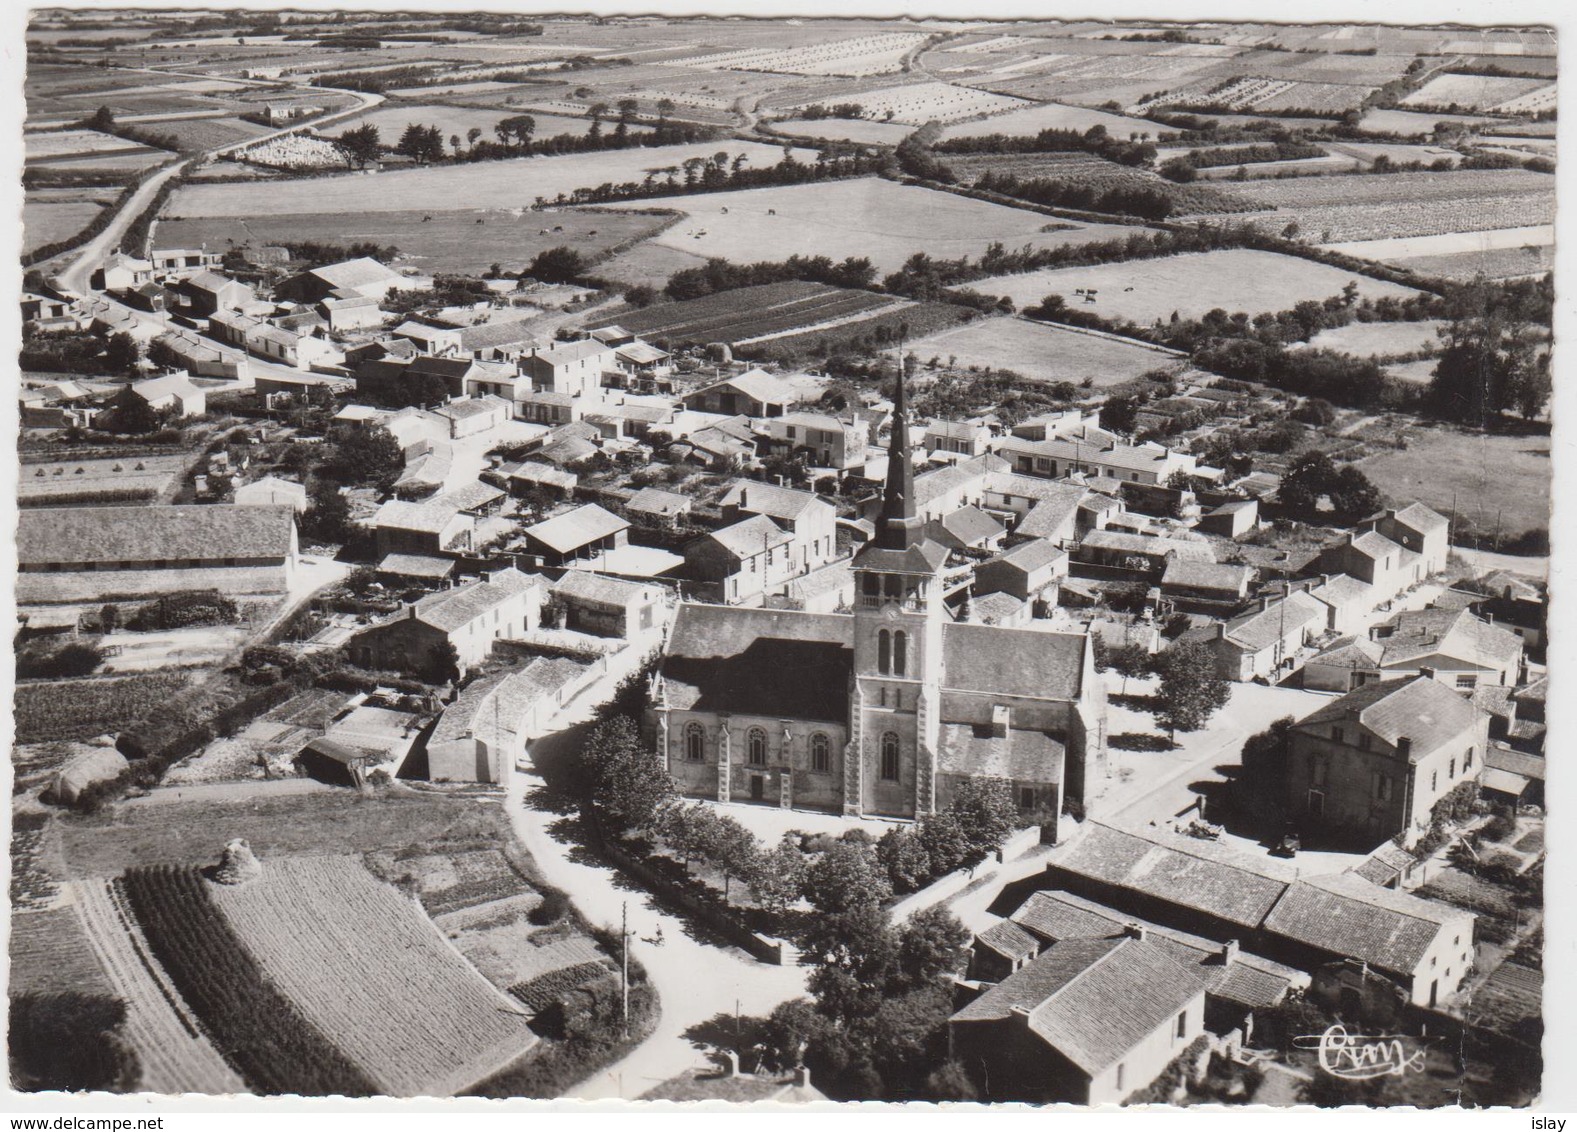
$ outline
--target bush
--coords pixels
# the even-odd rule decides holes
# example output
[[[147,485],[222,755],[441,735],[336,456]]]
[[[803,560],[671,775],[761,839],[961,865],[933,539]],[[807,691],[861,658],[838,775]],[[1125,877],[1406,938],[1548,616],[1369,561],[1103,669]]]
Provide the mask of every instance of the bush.
[[[527,914],[528,921],[535,926],[546,926],[556,923],[566,915],[570,907],[570,903],[566,895],[558,889],[549,888],[542,890],[542,901]]]
[[[239,620],[239,608],[234,601],[214,590],[167,595],[138,607],[127,621],[127,628],[142,631],[158,631],[205,625],[234,624]]]
[[[32,992],[13,995],[10,1002],[9,1054],[13,1085],[20,1091],[96,1091],[131,1092],[139,1087],[140,1069],[136,1052],[122,1037],[127,1007],[121,1000],[72,991],[60,992]]]
[[[41,648],[30,646],[19,651],[16,659],[17,667],[16,675],[18,679],[40,678],[44,679],[82,677],[90,674],[102,663],[103,651],[97,644],[84,641],[73,641],[55,648]]]

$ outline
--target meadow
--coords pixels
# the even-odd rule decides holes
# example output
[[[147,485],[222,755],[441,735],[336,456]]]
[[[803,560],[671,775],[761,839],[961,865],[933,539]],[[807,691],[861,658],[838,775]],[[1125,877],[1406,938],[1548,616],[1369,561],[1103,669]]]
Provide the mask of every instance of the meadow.
[[[906,346],[924,361],[937,356],[950,365],[1012,370],[1034,381],[1081,383],[1088,378],[1096,390],[1123,384],[1153,370],[1175,365],[1179,359],[1172,353],[1098,335],[1011,317],[980,319],[963,326],[911,342]]]
[[[721,150],[746,154],[750,163],[759,166],[775,164],[782,157],[782,147],[732,140],[725,143],[715,142],[546,157],[531,157],[390,171],[374,174],[359,173],[265,184],[209,184],[184,187],[173,196],[165,213],[178,217],[267,216],[337,212],[350,216],[371,212],[398,212],[419,209],[435,213],[493,208],[529,208],[537,196],[549,198],[584,187],[641,180],[647,172],[678,166],[691,157],[708,158]],[[811,150],[795,150],[797,161],[814,160]]]
[[[811,138],[853,142],[862,144],[897,145],[915,131],[914,126],[904,124],[872,121],[861,119],[824,118],[815,120],[792,119],[770,123],[773,132],[798,138]]]
[[[1407,449],[1391,450],[1360,460],[1357,466],[1386,494],[1397,500],[1419,500],[1444,515],[1455,513],[1458,521],[1481,535],[1492,536],[1498,524],[1503,541],[1531,531],[1547,529],[1550,523],[1551,445],[1549,436],[1496,435],[1442,426],[1409,428]]]
[[[372,125],[378,128],[384,145],[396,144],[407,125],[412,123],[439,128],[446,141],[452,136],[459,136],[464,143],[469,129],[480,128],[486,141],[497,142],[494,126],[504,118],[528,112],[536,123],[535,137],[542,138],[566,134],[583,135],[590,130],[591,118],[537,113],[528,111],[480,108],[428,103],[388,102],[368,114],[334,123],[326,132],[336,138],[351,129]],[[613,128],[613,123],[605,118],[603,128],[606,133]],[[644,131],[647,127],[636,125],[631,130]]]
[[[568,245],[592,259],[615,247],[660,230],[671,218],[658,214],[613,210],[558,209],[540,212],[499,209],[474,209],[465,211],[419,212],[312,213],[280,216],[179,218],[160,219],[159,238],[179,246],[205,246],[220,249],[230,246],[307,242],[334,244],[369,242],[399,248],[405,263],[429,273],[481,274],[496,262],[509,271],[521,271],[539,251]]]
[[[957,122],[945,127],[940,135],[943,139],[994,134],[1013,136],[1033,136],[1046,129],[1072,129],[1086,131],[1097,125],[1106,129],[1111,136],[1125,138],[1134,133],[1147,134],[1154,137],[1163,132],[1163,128],[1150,121],[1077,106],[1046,103],[997,115],[985,120]]]
[[[1440,320],[1425,320],[1413,322],[1355,322],[1343,327],[1320,331],[1309,340],[1308,348],[1327,349],[1360,357],[1385,357],[1415,353],[1426,348],[1437,348],[1442,344],[1437,332],[1447,324]]]
[[[1072,267],[993,277],[970,284],[983,294],[1008,296],[1020,309],[1037,303],[1050,293],[1060,293],[1072,307],[1108,318],[1146,324],[1178,314],[1182,318],[1197,318],[1214,309],[1253,314],[1286,310],[1307,299],[1320,300],[1339,294],[1350,281],[1358,285],[1360,296],[1409,296],[1414,290],[1306,260],[1250,249],[1229,249],[1082,267]],[[1074,292],[1093,288],[1099,292],[1095,303],[1088,303]]]
[[[849,325],[899,304],[895,299],[865,291],[843,289],[821,284],[795,281],[736,289],[688,301],[658,305],[639,311],[618,314],[614,322],[643,337],[675,346],[719,342],[733,344],[801,333],[833,322]]]
[[[1124,237],[1131,229],[1117,225],[1081,225],[1059,222],[1055,232],[1043,232],[1048,218],[1035,213],[877,178],[860,178],[834,182],[665,198],[660,206],[684,211],[689,217],[652,241],[695,256],[724,258],[739,262],[786,259],[789,255],[867,256],[881,271],[893,271],[917,251],[942,259],[979,255],[994,241],[1015,249],[1024,245],[1047,247]]]
[[[73,236],[84,229],[103,208],[108,199],[100,200],[87,196],[70,199],[38,200],[29,195],[23,205],[22,214],[23,228],[22,251],[26,253],[36,248]]]

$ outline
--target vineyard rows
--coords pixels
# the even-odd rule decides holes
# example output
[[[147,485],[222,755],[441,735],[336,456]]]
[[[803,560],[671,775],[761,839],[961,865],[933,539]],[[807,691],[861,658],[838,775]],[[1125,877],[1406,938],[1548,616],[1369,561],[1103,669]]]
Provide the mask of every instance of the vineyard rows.
[[[539,1013],[594,980],[612,973],[608,963],[599,960],[579,963],[542,974],[511,987],[509,991],[535,1013]]]
[[[246,1084],[217,1051],[169,976],[154,958],[154,951],[136,923],[103,880],[88,880],[75,884],[76,905],[89,943],[120,999],[127,1004],[126,1034],[141,1063],[141,1088],[166,1095],[193,1092],[220,1095],[246,1091]]]
[[[23,683],[17,686],[14,701],[17,741],[24,744],[63,740],[80,740],[111,732],[147,717],[156,706],[167,702],[174,692],[188,683],[184,672],[163,672],[123,677]]]
[[[923,82],[863,92],[849,97],[857,100],[867,118],[920,126],[930,121],[952,122],[990,114],[1025,108],[1027,104],[1022,100],[982,90],[939,82]],[[793,108],[799,110],[813,103],[805,102]]]
[[[152,952],[220,1048],[226,1049],[252,1089],[265,1095],[284,1094],[365,1096],[379,1091],[373,1081],[346,1058],[265,973],[212,900],[213,886],[193,867],[159,866],[130,869],[118,882]],[[345,988],[334,988],[334,996],[345,993]]]
[[[371,875],[356,857],[277,858],[265,861],[263,878],[242,886],[212,886],[212,900],[240,942],[283,996],[383,1093],[395,1096],[454,1096],[503,1068],[537,1043],[524,1012],[486,980],[452,948],[417,905]]]
[[[1268,208],[1280,208],[1343,204],[1379,204],[1427,200],[1446,205],[1470,199],[1536,195],[1547,196],[1553,206],[1556,180],[1550,175],[1520,170],[1474,170],[1470,171],[1359,175],[1324,178],[1302,178],[1260,182],[1234,186],[1233,194]]]
[[[1524,193],[1498,197],[1470,198],[1450,201],[1428,200],[1403,200],[1379,203],[1339,204],[1284,207],[1268,214],[1257,214],[1248,220],[1262,231],[1278,235],[1290,222],[1297,222],[1300,239],[1322,244],[1484,231],[1549,224],[1554,222],[1555,203],[1553,195]]]
[[[1544,107],[1535,104],[1525,106],[1520,104],[1536,96],[1546,96],[1553,106],[1556,90],[1554,83],[1544,79],[1457,74],[1440,74],[1402,100],[1400,106],[1411,108],[1430,108],[1445,109],[1452,106],[1473,110],[1510,113],[1527,112]]]
[[[787,48],[758,48],[718,54],[707,54],[664,60],[662,65],[703,69],[747,70],[810,75],[842,75],[857,76],[890,73],[898,70],[905,55],[925,40],[926,36],[920,33],[892,33],[866,36],[816,45]]]
[[[1259,206],[1241,201],[1230,192],[1200,184],[1175,184],[1150,171],[1119,164],[1092,154],[1076,153],[1047,153],[1043,154],[986,154],[946,155],[946,163],[963,182],[972,183],[984,172],[1004,173],[1023,178],[1041,178],[1075,183],[1101,190],[1120,187],[1135,187],[1164,191],[1173,202],[1175,211],[1180,214],[1254,211]]]
[[[1246,76],[1219,88],[1213,83],[1199,83],[1177,89],[1136,105],[1127,113],[1140,113],[1164,107],[1187,108],[1222,108],[1235,112],[1303,110],[1319,114],[1339,114],[1358,107],[1373,87],[1366,85],[1314,82]]]
[[[745,288],[620,316],[620,325],[637,334],[678,344],[740,341],[788,331],[803,332],[815,326],[863,312],[873,315],[894,305],[896,301],[888,297],[812,283],[785,283]]]

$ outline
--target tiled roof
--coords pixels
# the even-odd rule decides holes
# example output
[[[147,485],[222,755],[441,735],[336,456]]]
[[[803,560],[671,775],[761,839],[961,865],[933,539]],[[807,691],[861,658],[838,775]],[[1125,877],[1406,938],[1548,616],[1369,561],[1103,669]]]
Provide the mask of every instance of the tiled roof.
[[[336,288],[351,289],[393,281],[397,282],[403,279],[400,275],[381,263],[369,257],[359,257],[355,259],[313,268],[309,273]]]
[[[1345,574],[1338,574],[1333,576],[1326,582],[1309,590],[1310,595],[1333,606],[1343,606],[1353,603],[1365,602],[1370,598],[1371,588],[1368,584]]]
[[[390,500],[380,507],[374,518],[374,526],[378,528],[420,532],[430,534],[440,534],[455,519],[459,509],[441,501],[442,497],[420,502],[410,502],[402,500]]]
[[[1062,781],[1065,749],[1063,744],[1047,732],[1009,728],[1003,738],[995,737],[989,724],[942,723],[938,753],[938,768],[941,773],[972,776],[987,776],[1017,782],[1045,783]]]
[[[620,359],[634,365],[643,365],[656,363],[670,356],[669,353],[649,343],[642,341],[635,341],[615,348],[615,354]]]
[[[451,401],[434,409],[433,413],[454,420],[464,420],[502,411],[507,418],[511,410],[510,403],[492,394],[483,396]]]
[[[552,349],[536,352],[535,358],[555,367],[612,353],[609,347],[595,340],[584,340],[577,342],[567,343]]]
[[[1106,530],[1096,530],[1087,534],[1081,542],[1081,546],[1140,555],[1164,556],[1170,554],[1184,560],[1202,562],[1213,562],[1215,557],[1210,543],[1189,541],[1172,538],[1146,536]]]
[[[551,588],[554,596],[591,602],[623,609],[644,597],[648,589],[643,585],[584,570],[571,570],[567,571]]]
[[[377,572],[404,577],[435,578],[446,578],[455,571],[457,565],[456,560],[423,555],[400,553],[389,553],[377,564]]]
[[[1485,763],[1487,767],[1512,773],[1531,779],[1544,781],[1546,772],[1546,759],[1542,756],[1518,751],[1498,745],[1492,745],[1486,753]]]
[[[1399,665],[1437,653],[1485,667],[1499,667],[1512,663],[1522,652],[1522,640],[1517,634],[1479,619],[1468,610],[1426,609],[1400,613],[1389,622],[1390,633],[1377,638],[1384,649],[1381,665],[1388,666]]]
[[[489,578],[423,597],[415,603],[417,619],[444,632],[452,632],[483,616],[513,597],[534,588],[546,590],[547,585],[539,575],[531,575],[509,568],[492,573]]]
[[[1075,492],[1066,492],[1052,498],[1038,499],[1013,530],[1016,535],[1040,539],[1057,537],[1068,530],[1068,520],[1075,518],[1086,494],[1082,489]]]
[[[1395,519],[1416,531],[1426,534],[1449,526],[1448,519],[1419,502],[1415,502],[1395,513]]]
[[[64,563],[74,569],[104,563],[286,557],[290,553],[295,514],[291,506],[213,505],[129,507],[22,508],[15,537],[19,564]]]
[[[720,502],[721,507],[737,506],[742,510],[786,520],[795,519],[813,506],[819,503],[826,507],[831,506],[811,492],[801,491],[763,482],[746,480],[734,482]]]
[[[539,340],[537,336],[528,326],[528,320],[511,320],[486,322],[463,328],[460,332],[459,340],[461,349],[472,351],[503,346],[536,344]]]
[[[1066,559],[1067,553],[1044,539],[1034,539],[1018,545],[988,560],[988,562],[1009,564],[1027,573]]]
[[[1085,833],[1050,861],[1055,868],[1202,912],[1223,921],[1247,928],[1257,927],[1285,890],[1287,883],[1256,870],[1203,856],[1205,850],[1147,839],[1092,821]]]
[[[1257,651],[1270,647],[1276,642],[1306,626],[1324,627],[1327,619],[1326,607],[1301,591],[1295,591],[1281,601],[1272,601],[1266,610],[1258,610],[1227,623],[1226,638],[1246,650]]]
[[[1402,737],[1411,738],[1413,762],[1474,727],[1480,714],[1468,700],[1434,679],[1421,676],[1408,679],[1385,680],[1365,685],[1322,707],[1295,725],[1295,729],[1312,733],[1326,725],[1355,719],[1392,747]]]
[[[1253,568],[1248,566],[1174,560],[1168,562],[1162,580],[1162,585],[1211,589],[1236,594],[1241,593],[1253,575]]]
[[[697,396],[715,389],[727,387],[744,394],[753,400],[768,404],[790,404],[799,400],[800,396],[787,381],[760,369],[752,369],[743,373],[706,386],[687,396]]]
[[[946,623],[943,628],[945,686],[949,689],[999,695],[1070,701],[1080,697],[1087,637],[1083,634],[1047,632],[1031,629]]]
[[[1405,549],[1390,539],[1374,531],[1368,531],[1354,537],[1350,545],[1367,557],[1378,560],[1384,558],[1388,555],[1401,552]]]
[[[1375,885],[1351,873],[1316,877],[1293,882],[1264,922],[1265,930],[1330,953],[1365,962],[1389,973],[1410,977],[1424,961],[1427,951],[1441,932],[1454,932],[1471,939],[1472,914],[1446,905]]]
[[[683,603],[679,608],[660,670],[669,705],[677,709],[734,713],[844,723],[848,716],[848,690],[853,661],[853,618],[847,616]]]
[[[755,515],[702,537],[724,548],[735,557],[745,559],[791,543],[793,538],[765,515]]]
[[[976,942],[1003,956],[1013,959],[1019,959],[1033,955],[1039,950],[1040,942],[1035,936],[1024,930],[1011,920],[1003,920],[977,935]]]
[[[560,553],[574,550],[627,529],[630,523],[596,504],[585,504],[567,513],[559,515],[527,528],[525,532],[529,537]]]
[[[1363,637],[1346,636],[1337,640],[1328,648],[1317,655],[1311,662],[1329,666],[1356,669],[1367,669],[1376,667],[1383,651],[1380,645]]]
[[[578,483],[578,478],[575,474],[549,464],[535,461],[528,461],[518,464],[502,466],[499,470],[506,478],[531,483],[541,483],[563,488],[572,488]]]
[[[1002,535],[1005,528],[990,515],[971,505],[966,505],[940,520],[941,527],[962,545],[969,546]]]
[[[652,487],[646,487],[637,491],[625,504],[627,510],[666,516],[678,515],[691,509],[692,501],[688,496]]]

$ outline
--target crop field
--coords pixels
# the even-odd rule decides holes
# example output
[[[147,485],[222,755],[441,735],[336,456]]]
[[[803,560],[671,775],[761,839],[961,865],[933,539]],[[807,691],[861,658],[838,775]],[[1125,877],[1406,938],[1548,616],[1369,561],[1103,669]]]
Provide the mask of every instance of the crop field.
[[[151,133],[174,137],[183,151],[202,151],[259,136],[270,131],[267,127],[235,117],[210,118],[206,117],[153,122],[144,127]]]
[[[243,946],[287,1000],[384,1094],[395,1096],[452,1096],[506,1066],[537,1042],[525,1014],[450,947],[426,916],[396,889],[375,879],[355,857],[264,859],[262,879],[240,886],[210,885],[210,896]]]
[[[793,255],[866,256],[882,271],[894,270],[919,250],[938,258],[980,255],[993,241],[1012,247],[1075,244],[1126,236],[1132,230],[1121,225],[1060,223],[1050,233],[1045,215],[877,178],[858,178],[820,184],[778,187],[664,198],[659,206],[684,211],[689,218],[655,238],[654,242],[702,257],[722,257],[738,262],[781,260]]]
[[[140,143],[92,130],[81,129],[60,131],[24,133],[24,146],[26,159],[29,163],[88,155],[99,155],[128,150],[136,150],[144,148]]]
[[[625,328],[644,337],[676,346],[717,342],[735,343],[812,328],[831,322],[869,317],[895,304],[898,300],[864,291],[848,290],[816,283],[788,282],[737,289],[683,302],[663,304],[617,316],[616,322]]]
[[[1026,106],[1024,100],[940,82],[921,82],[862,92],[856,97],[866,116],[877,120],[892,121],[919,126],[931,121],[955,122],[980,116],[1021,109]]]
[[[1376,358],[1414,353],[1426,348],[1437,347],[1442,343],[1438,331],[1446,325],[1442,320],[1425,320],[1413,322],[1355,322],[1343,327],[1320,331],[1307,342],[1308,349],[1327,349],[1359,357]]]
[[[938,356],[952,364],[1015,371],[1030,380],[1050,383],[1066,381],[1078,384],[1089,378],[1095,391],[1124,383],[1153,370],[1177,364],[1178,359],[1173,354],[1110,338],[1017,318],[982,318],[963,326],[912,342],[908,348],[923,360]]]
[[[1367,166],[1382,156],[1394,164],[1418,162],[1428,165],[1443,160],[1454,166],[1460,163],[1462,156],[1459,151],[1439,146],[1341,141],[1322,143],[1330,152],[1352,156]]]
[[[1457,518],[1481,534],[1492,534],[1499,522],[1502,539],[1511,539],[1529,531],[1548,528],[1550,519],[1551,463],[1549,437],[1492,435],[1443,427],[1410,427],[1408,449],[1387,451],[1358,461],[1358,466],[1386,494],[1397,500],[1419,500],[1442,514],[1450,515],[1454,507]]]
[[[1020,308],[1036,304],[1049,293],[1062,294],[1071,306],[1109,318],[1146,325],[1175,313],[1184,318],[1198,318],[1214,309],[1255,314],[1291,309],[1302,300],[1322,300],[1339,294],[1349,282],[1357,283],[1360,296],[1373,297],[1413,295],[1413,290],[1306,260],[1250,249],[1227,249],[1091,266],[1063,268],[1000,276],[973,282],[970,287],[985,294],[1009,296]],[[1099,293],[1092,304],[1074,292],[1093,288]]]
[[[77,992],[92,995],[113,996],[114,988],[91,949],[76,907],[69,905],[60,908],[15,914],[11,918],[10,956],[11,960],[9,991],[13,995],[26,993]]]
[[[1253,75],[1236,79],[1223,87],[1212,81],[1204,81],[1170,91],[1159,97],[1137,105],[1136,110],[1165,108],[1186,109],[1217,106],[1239,112],[1258,111],[1264,113],[1284,111],[1301,111],[1317,115],[1339,115],[1360,106],[1374,84],[1354,84],[1302,81]]]
[[[913,126],[901,124],[854,119],[825,118],[817,120],[793,119],[772,123],[772,131],[798,138],[813,138],[853,142],[861,144],[896,145],[915,131]]]
[[[1424,109],[1436,108],[1513,113],[1527,113],[1547,108],[1543,103],[1547,100],[1553,107],[1556,87],[1554,83],[1544,79],[1454,74],[1441,74],[1401,100],[1402,107]]]
[[[1543,244],[1411,257],[1399,257],[1388,261],[1395,266],[1412,270],[1424,275],[1467,282],[1479,274],[1491,279],[1538,275],[1553,271],[1555,264],[1555,248],[1550,244]]]
[[[1358,127],[1361,132],[1392,133],[1404,136],[1424,137],[1433,133],[1437,123],[1444,122],[1450,125],[1467,127],[1495,120],[1479,116],[1471,116],[1431,113],[1390,109],[1369,110],[1360,121]]]
[[[43,170],[66,174],[104,174],[119,181],[127,175],[162,163],[175,157],[169,151],[144,147],[105,154],[88,154],[69,157],[41,160],[32,164],[29,170]]]
[[[1279,231],[1295,221],[1302,239],[1325,244],[1534,226],[1552,223],[1555,203],[1553,176],[1516,169],[1510,170],[1360,175],[1331,178],[1310,177],[1236,184],[1233,195],[1276,211],[1252,219],[1266,231]]]
[[[183,217],[241,216],[276,216],[343,211],[344,215],[421,209],[432,212],[501,208],[529,208],[538,195],[549,199],[582,187],[641,180],[647,172],[679,166],[689,157],[710,157],[723,149],[732,154],[744,153],[752,165],[773,165],[782,157],[781,147],[748,142],[731,141],[609,151],[551,157],[530,157],[452,166],[405,169],[375,174],[356,174],[268,184],[210,184],[185,187],[174,195],[165,213]],[[814,152],[796,149],[796,160],[814,160]]]
[[[26,199],[22,212],[23,228],[22,251],[25,253],[39,247],[73,236],[84,229],[103,209],[108,201],[89,199],[40,201],[35,199]]]
[[[619,245],[660,231],[671,217],[634,211],[563,209],[539,212],[480,208],[471,211],[334,213],[246,217],[164,218],[159,223],[159,238],[177,246],[207,246],[217,249],[250,243],[256,245],[311,241],[328,244],[368,241],[399,248],[404,260],[426,272],[480,274],[495,262],[514,272],[524,268],[538,252],[557,246],[570,246],[592,259]]]
[[[941,135],[943,139],[1001,133],[1010,136],[1032,136],[1046,129],[1074,129],[1085,132],[1096,125],[1104,127],[1112,136],[1125,138],[1135,133],[1147,134],[1153,137],[1165,129],[1145,119],[1128,117],[1109,112],[1053,103],[1046,103],[997,115],[985,121],[955,123],[944,128]]]
[[[732,69],[814,75],[839,75],[858,76],[897,72],[905,55],[925,40],[925,34],[918,32],[878,32],[837,39],[827,42],[778,48],[760,47],[740,51],[680,57],[669,61],[669,65],[707,69]]]
[[[1556,232],[1552,225],[1537,225],[1510,229],[1449,233],[1436,235],[1351,242],[1331,245],[1331,250],[1362,258],[1388,262],[1404,258],[1447,255],[1470,252],[1554,245]]]
[[[15,690],[16,742],[27,743],[74,740],[114,732],[145,717],[155,707],[188,682],[186,676],[176,671],[123,677],[18,683]]]
[[[1032,154],[989,154],[945,155],[944,160],[964,184],[973,184],[984,172],[1005,173],[1024,178],[1066,181],[1101,190],[1117,188],[1142,188],[1165,192],[1178,214],[1255,211],[1256,205],[1239,200],[1231,191],[1196,183],[1176,184],[1148,170],[1124,165],[1088,153],[1036,153]]]

